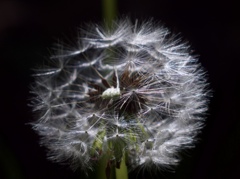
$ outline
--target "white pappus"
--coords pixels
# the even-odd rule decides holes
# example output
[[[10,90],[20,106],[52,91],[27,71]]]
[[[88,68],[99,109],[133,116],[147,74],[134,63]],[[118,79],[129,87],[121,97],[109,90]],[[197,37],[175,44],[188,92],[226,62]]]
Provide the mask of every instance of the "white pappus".
[[[79,45],[72,51],[59,49],[56,55],[51,57],[48,68],[38,70],[35,76],[36,81],[32,89],[34,95],[32,104],[39,117],[37,121],[33,123],[33,127],[41,137],[41,143],[49,149],[49,158],[58,162],[68,162],[73,168],[92,169],[94,165],[104,154],[108,154],[108,159],[117,165],[121,162],[123,155],[127,155],[126,162],[130,169],[141,168],[155,168],[170,167],[179,163],[178,152],[183,149],[193,147],[196,136],[203,125],[209,95],[204,71],[200,66],[196,58],[190,53],[189,46],[172,36],[167,29],[160,26],[152,21],[132,24],[129,19],[114,22],[111,30],[93,24],[81,32],[81,37],[76,40]]]

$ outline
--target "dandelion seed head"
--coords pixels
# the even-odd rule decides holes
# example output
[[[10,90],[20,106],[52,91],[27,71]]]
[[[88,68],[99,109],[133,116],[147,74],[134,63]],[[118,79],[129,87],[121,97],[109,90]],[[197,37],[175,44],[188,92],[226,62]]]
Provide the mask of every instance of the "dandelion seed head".
[[[58,162],[69,163],[71,167],[86,170],[92,170],[94,165],[103,155],[108,154],[109,160],[119,163],[122,159],[123,155],[127,154],[127,163],[132,170],[139,167],[146,169],[168,167],[178,164],[179,160],[178,154],[181,150],[193,147],[196,137],[203,125],[207,108],[208,96],[207,85],[204,72],[197,60],[190,52],[189,46],[172,36],[167,29],[156,25],[151,21],[141,23],[137,21],[133,23],[129,19],[113,22],[113,28],[109,31],[98,25],[92,25],[81,33],[82,37],[77,39],[79,45],[72,50],[65,50],[59,49],[51,59],[52,64],[42,69],[38,69],[35,75],[36,80],[32,90],[35,95],[32,101],[34,111],[38,113],[38,120],[32,124],[41,137],[41,143],[49,149],[49,159]]]

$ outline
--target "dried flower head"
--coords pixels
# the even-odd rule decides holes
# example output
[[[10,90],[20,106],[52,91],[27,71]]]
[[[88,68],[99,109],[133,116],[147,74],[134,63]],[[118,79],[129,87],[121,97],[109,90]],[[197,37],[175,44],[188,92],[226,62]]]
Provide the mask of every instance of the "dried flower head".
[[[32,90],[36,96],[33,100],[34,110],[38,111],[39,119],[32,125],[42,138],[42,142],[49,150],[49,158],[58,162],[69,162],[72,167],[84,169],[91,169],[94,163],[99,160],[102,156],[107,155],[108,159],[117,165],[121,162],[123,155],[127,155],[127,164],[133,169],[137,167],[150,168],[154,166],[154,168],[169,167],[178,163],[178,152],[182,149],[192,147],[196,135],[201,128],[204,120],[204,115],[207,109],[207,100],[206,83],[204,72],[197,62],[196,58],[189,53],[189,47],[184,43],[170,35],[167,29],[158,26],[151,21],[132,24],[129,19],[113,23],[112,30],[105,30],[97,25],[93,25],[81,33],[76,50],[68,51],[60,48],[56,55],[52,56],[48,66],[36,74],[36,82]]]

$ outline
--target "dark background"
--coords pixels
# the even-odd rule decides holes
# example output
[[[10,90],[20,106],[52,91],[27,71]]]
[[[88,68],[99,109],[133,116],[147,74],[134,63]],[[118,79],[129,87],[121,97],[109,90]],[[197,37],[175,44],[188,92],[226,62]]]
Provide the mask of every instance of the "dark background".
[[[180,0],[118,0],[118,10],[120,15],[130,15],[132,19],[145,19],[151,17],[161,22],[173,32],[180,33],[184,40],[188,40],[204,67],[208,72],[209,80],[213,94],[210,105],[209,114],[203,132],[199,135],[200,139],[195,149],[182,153],[183,159],[175,172],[161,172],[153,178],[174,179],[215,179],[240,178],[240,120],[239,116],[240,90],[237,85],[240,81],[239,75],[240,33],[239,6],[232,0],[225,1],[213,0]],[[80,178],[78,172],[74,173],[65,166],[53,163],[47,160],[45,148],[39,146],[39,138],[27,123],[35,119],[28,104],[30,99],[29,86],[33,81],[31,69],[42,63],[50,54],[49,50],[58,39],[70,39],[77,34],[77,28],[87,22],[100,22],[102,18],[101,0],[70,0],[51,2],[40,0],[5,0],[0,0],[0,106],[0,178],[7,179],[19,178],[24,179]],[[137,178],[146,177],[150,175],[146,173]]]

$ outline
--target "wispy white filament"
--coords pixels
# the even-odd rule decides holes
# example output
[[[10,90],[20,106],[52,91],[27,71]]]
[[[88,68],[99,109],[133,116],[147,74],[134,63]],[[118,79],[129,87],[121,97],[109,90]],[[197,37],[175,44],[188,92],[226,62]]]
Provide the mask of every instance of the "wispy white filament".
[[[40,70],[36,75],[36,82],[32,90],[36,95],[33,101],[34,109],[38,111],[39,119],[33,124],[34,128],[42,137],[42,142],[49,150],[50,159],[61,162],[68,162],[74,167],[84,169],[91,169],[94,163],[100,159],[104,154],[108,154],[108,159],[117,163],[121,161],[123,155],[127,154],[127,164],[133,168],[139,167],[148,168],[160,168],[175,165],[179,162],[178,153],[181,149],[192,147],[196,136],[201,128],[204,120],[204,115],[207,109],[207,101],[206,82],[203,71],[200,67],[195,57],[189,53],[189,47],[178,39],[172,38],[167,30],[150,22],[133,24],[128,20],[115,22],[113,30],[105,30],[99,26],[94,25],[82,33],[82,37],[78,39],[79,46],[76,51],[67,52],[60,49],[60,53],[52,57],[53,64],[48,68]]]

